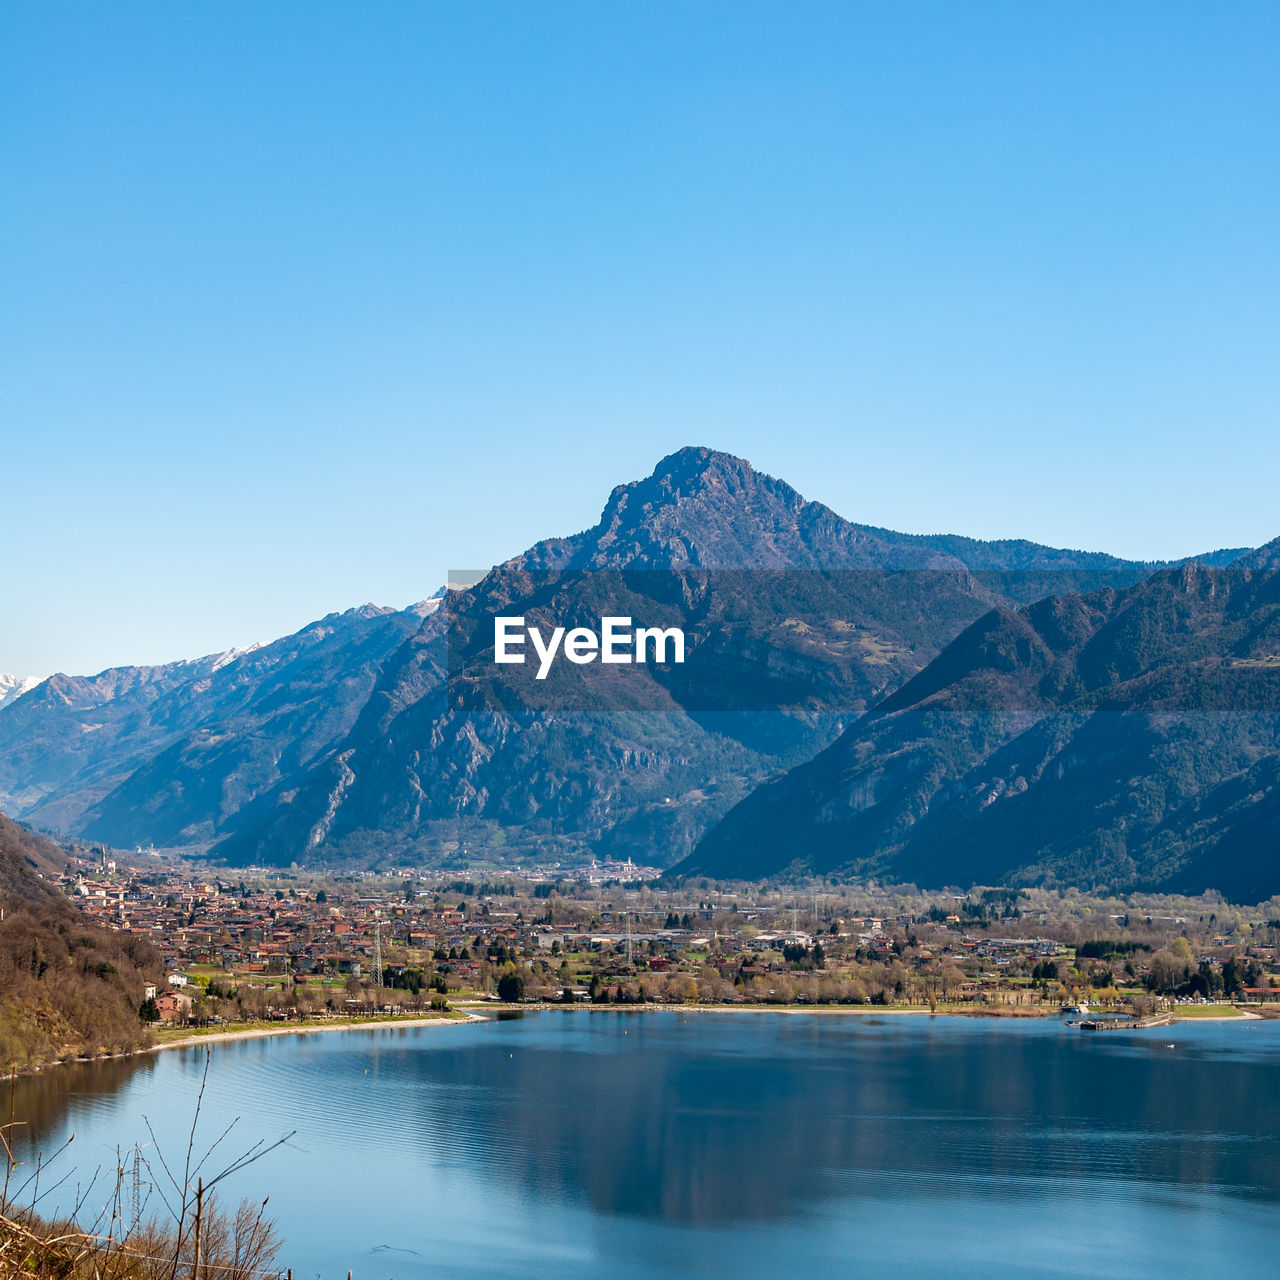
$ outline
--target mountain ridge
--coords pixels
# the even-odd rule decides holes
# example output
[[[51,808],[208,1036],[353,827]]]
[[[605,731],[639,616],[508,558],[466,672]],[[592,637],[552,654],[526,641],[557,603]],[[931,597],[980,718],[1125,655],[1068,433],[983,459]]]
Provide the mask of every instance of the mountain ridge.
[[[310,759],[346,731],[385,656],[436,607],[418,604],[401,611],[366,605],[328,615],[270,644],[149,668],[110,668],[94,677],[53,676],[7,708],[0,722],[0,803],[19,816],[49,828],[85,833],[121,846],[152,842],[178,846],[199,844],[215,813],[237,805],[294,754],[297,760]],[[184,762],[186,781],[176,790],[164,766]],[[157,815],[164,821],[133,827],[134,815]]]

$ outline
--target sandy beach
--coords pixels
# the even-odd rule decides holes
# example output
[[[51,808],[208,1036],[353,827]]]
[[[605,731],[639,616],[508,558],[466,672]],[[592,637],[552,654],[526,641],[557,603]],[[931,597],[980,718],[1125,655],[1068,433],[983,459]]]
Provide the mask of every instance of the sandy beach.
[[[288,1024],[280,1026],[247,1028],[217,1032],[196,1033],[141,1049],[138,1053],[153,1053],[178,1048],[187,1048],[241,1040],[347,1031],[391,1029],[428,1026],[464,1025],[471,1022],[485,1020],[478,1014],[467,1012],[463,1017],[431,1016],[377,1019],[309,1025]]]

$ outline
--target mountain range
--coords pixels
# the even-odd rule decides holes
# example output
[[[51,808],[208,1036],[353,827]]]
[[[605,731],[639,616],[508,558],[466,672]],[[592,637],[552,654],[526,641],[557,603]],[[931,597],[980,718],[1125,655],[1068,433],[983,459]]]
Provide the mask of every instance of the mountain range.
[[[580,535],[541,542],[451,598],[385,664],[372,695],[343,745],[304,777],[291,780],[231,823],[215,852],[238,862],[269,862],[337,855],[364,862],[397,855],[412,863],[436,856],[576,858],[591,854],[667,862],[691,850],[701,834],[758,782],[814,753],[873,702],[924,666],[956,633],[999,601],[1013,605],[1055,587],[1137,581],[1151,566],[1020,542],[986,543],[960,538],[919,538],[852,523],[729,455],[691,447],[663,460],[649,478],[614,489],[597,524]],[[625,591],[633,614],[651,619],[678,595],[680,621],[703,615],[702,638],[717,650],[720,697],[711,696],[705,678],[692,688],[656,673],[628,685],[629,703],[597,711],[599,686],[549,706],[527,681],[495,706],[457,708],[448,704],[450,649],[477,619],[540,609],[553,620],[616,610]],[[781,626],[798,607],[791,597],[821,571],[846,575],[805,630]],[[776,712],[772,687],[757,689],[759,672],[781,670],[804,686],[804,708]],[[749,687],[757,694],[746,707],[731,701]],[[726,611],[740,624],[730,635]]]
[[[1280,574],[1274,566],[1279,541],[1219,569],[1195,563],[1162,570],[1126,589],[1050,597],[1021,610],[997,607],[969,627],[925,669],[877,705],[818,756],[760,788],[733,810],[672,873],[760,878],[790,869],[870,875],[929,885],[1045,882],[1122,891],[1136,887],[1184,892],[1215,888],[1239,900],[1256,901],[1280,891]]]
[[[575,860],[606,854],[715,875],[771,874],[789,865],[931,872],[941,881],[966,880],[964,865],[930,864],[902,832],[915,824],[900,816],[856,850],[811,810],[836,796],[849,749],[872,775],[881,746],[891,775],[898,747],[881,727],[922,691],[964,686],[963,702],[986,676],[961,662],[983,627],[1037,627],[1043,599],[1085,601],[1093,619],[1183,570],[1024,542],[904,534],[848,521],[731,455],[690,447],[662,460],[650,477],[615,488],[592,529],[539,543],[471,585],[406,611],[366,608],[333,615],[271,646],[158,668],[122,668],[86,679],[56,675],[0,709],[0,807],[44,826],[124,846],[151,843],[196,849],[236,863]],[[621,608],[642,619],[685,626],[691,640],[689,666],[636,669],[625,682],[584,666],[539,686],[521,669],[496,679],[489,639],[495,613],[568,621]],[[1197,574],[1266,575],[1266,548],[1244,559],[1238,549],[1197,557]],[[1052,877],[1057,851],[1011,860],[985,857],[983,871]],[[953,766],[975,769],[981,748],[1013,743],[1009,727],[989,730]],[[937,803],[935,789],[900,787],[910,813]],[[1050,697],[1036,686],[1039,703],[1018,706],[1017,716],[1044,720]],[[1069,687],[1074,650],[1059,658],[1051,676]]]

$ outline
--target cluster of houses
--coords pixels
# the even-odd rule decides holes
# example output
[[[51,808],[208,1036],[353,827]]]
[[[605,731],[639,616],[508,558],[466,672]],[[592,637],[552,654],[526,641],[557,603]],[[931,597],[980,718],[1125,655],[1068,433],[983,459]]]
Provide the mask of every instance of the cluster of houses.
[[[691,975],[707,964],[746,978],[788,972],[802,956],[829,973],[875,961],[925,974],[960,970],[966,979],[959,994],[981,1000],[1001,1000],[1014,989],[1005,975],[1025,975],[1042,960],[1073,955],[1070,947],[1045,936],[1003,936],[999,931],[975,930],[959,915],[895,913],[834,918],[814,907],[800,926],[799,912],[737,902],[733,893],[694,903],[660,892],[597,891],[641,870],[627,863],[594,865],[581,874],[577,909],[560,914],[575,923],[553,924],[544,883],[531,879],[489,894],[484,887],[423,889],[411,878],[350,878],[338,887],[258,874],[251,885],[229,875],[196,875],[164,864],[129,870],[103,856],[71,862],[62,884],[89,917],[106,926],[148,937],[169,967],[168,988],[152,994],[164,1021],[182,1020],[192,1010],[186,971],[216,970],[266,983],[277,977],[282,986],[321,977],[367,983],[380,971],[384,986],[394,986],[410,966],[431,974],[447,966],[450,989],[480,990],[486,958],[515,959],[550,972],[567,953],[590,958],[587,966],[603,980],[619,974]],[[1258,999],[1280,993],[1280,982],[1246,994]],[[1258,946],[1255,951],[1274,972],[1275,953]],[[1044,914],[1023,912],[1020,923],[1034,922]],[[576,978],[568,990],[578,997],[585,995]]]

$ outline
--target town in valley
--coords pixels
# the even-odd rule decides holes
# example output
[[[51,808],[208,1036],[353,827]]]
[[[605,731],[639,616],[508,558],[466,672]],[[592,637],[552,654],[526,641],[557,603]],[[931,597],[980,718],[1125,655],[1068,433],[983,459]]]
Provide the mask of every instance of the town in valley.
[[[657,868],[598,861],[578,870],[330,872],[206,867],[156,856],[82,847],[70,858],[62,886],[92,922],[149,939],[164,959],[168,986],[153,992],[153,1019],[176,1028],[230,1028],[264,1023],[441,1014],[480,1003],[897,1010],[1016,1015],[1048,1014],[1082,1007],[1140,1018],[1158,1014],[1238,1016],[1245,1009],[1267,1013],[1280,998],[1280,903],[1240,909],[1211,894],[1198,899],[1134,895],[1115,899],[1037,888],[923,892],[912,886],[854,886],[812,881],[786,885],[664,884]]]

